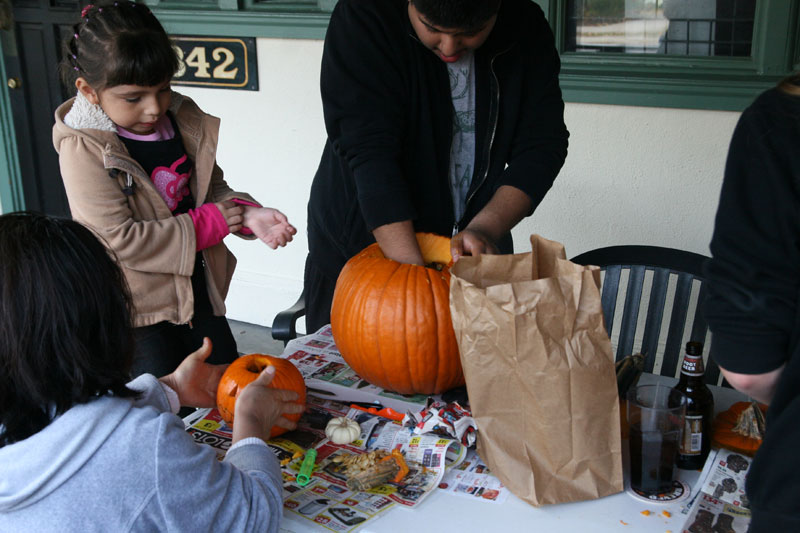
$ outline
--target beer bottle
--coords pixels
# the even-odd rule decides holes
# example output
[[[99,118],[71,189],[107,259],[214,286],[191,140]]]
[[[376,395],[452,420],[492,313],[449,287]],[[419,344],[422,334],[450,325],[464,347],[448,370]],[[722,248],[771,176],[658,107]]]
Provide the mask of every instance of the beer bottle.
[[[713,395],[704,380],[704,367],[702,355],[703,343],[691,341],[686,343],[686,352],[683,359],[680,378],[675,388],[685,394],[687,398],[684,432],[676,463],[679,468],[686,469],[702,469],[710,450],[710,438],[714,409]]]

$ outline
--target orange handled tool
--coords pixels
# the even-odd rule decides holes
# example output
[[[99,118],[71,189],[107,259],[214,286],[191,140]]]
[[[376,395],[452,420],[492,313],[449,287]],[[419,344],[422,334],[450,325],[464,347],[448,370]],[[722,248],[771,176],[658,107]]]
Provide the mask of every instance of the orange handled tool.
[[[404,415],[388,407],[380,409],[373,407],[365,407],[355,404],[351,404],[350,407],[363,411],[379,416],[390,419],[395,421],[402,422]]]

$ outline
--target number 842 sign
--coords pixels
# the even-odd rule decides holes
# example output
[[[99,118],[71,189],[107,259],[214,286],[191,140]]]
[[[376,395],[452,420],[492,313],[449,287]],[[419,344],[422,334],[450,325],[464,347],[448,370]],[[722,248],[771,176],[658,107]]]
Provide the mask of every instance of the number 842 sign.
[[[176,85],[201,86],[255,91],[259,90],[256,54],[255,38],[184,36],[171,36],[180,62],[179,69],[171,82]]]

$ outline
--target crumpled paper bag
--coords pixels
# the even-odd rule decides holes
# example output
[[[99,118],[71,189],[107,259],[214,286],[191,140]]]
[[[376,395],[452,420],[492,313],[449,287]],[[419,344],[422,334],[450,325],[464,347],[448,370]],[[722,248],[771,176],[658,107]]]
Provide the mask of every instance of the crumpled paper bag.
[[[492,472],[517,496],[535,506],[600,498],[623,490],[619,405],[612,348],[603,323],[600,292],[600,272],[598,267],[585,267],[568,261],[562,244],[532,235],[532,253],[508,255],[484,255],[462,258],[451,268],[450,307],[473,415],[478,427],[478,452]]]

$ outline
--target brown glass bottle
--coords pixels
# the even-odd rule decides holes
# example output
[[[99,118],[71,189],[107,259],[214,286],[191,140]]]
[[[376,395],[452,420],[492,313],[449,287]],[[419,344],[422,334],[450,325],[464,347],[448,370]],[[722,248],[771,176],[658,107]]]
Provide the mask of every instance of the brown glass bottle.
[[[690,341],[686,345],[686,352],[683,359],[680,378],[675,388],[684,393],[687,397],[686,418],[683,435],[676,464],[680,469],[702,469],[710,450],[711,442],[710,438],[714,409],[713,396],[704,379],[704,365],[702,355],[703,343]]]

